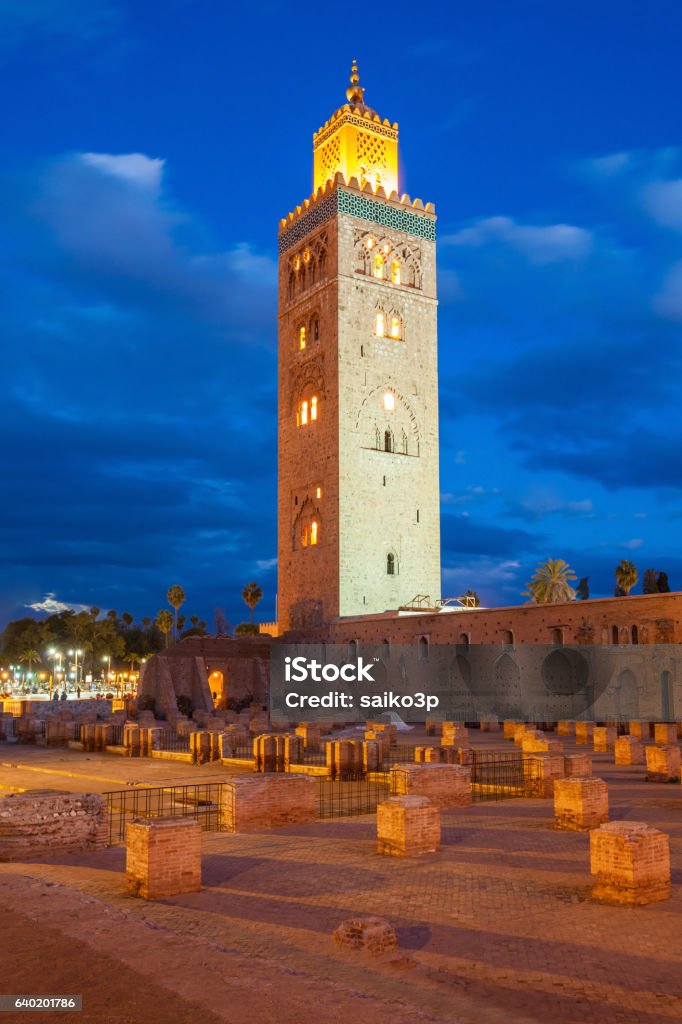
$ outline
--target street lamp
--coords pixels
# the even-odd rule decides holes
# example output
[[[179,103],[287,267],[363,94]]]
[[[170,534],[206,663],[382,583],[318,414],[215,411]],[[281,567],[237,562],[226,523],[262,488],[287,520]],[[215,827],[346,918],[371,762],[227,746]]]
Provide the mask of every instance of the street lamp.
[[[107,664],[107,673],[105,679],[105,686],[109,679],[111,672],[111,654],[102,657],[102,662]]]
[[[58,686],[59,681],[58,677],[62,674],[62,654],[58,649],[52,648],[48,648],[48,657],[52,659],[53,663],[53,675]],[[51,675],[49,693],[52,698],[52,677]],[[56,664],[57,660],[59,664]]]
[[[78,657],[83,655],[83,651],[78,649],[74,650],[70,650],[69,653],[70,656],[75,657],[75,661],[74,666],[76,687],[80,686],[79,685],[79,672]]]

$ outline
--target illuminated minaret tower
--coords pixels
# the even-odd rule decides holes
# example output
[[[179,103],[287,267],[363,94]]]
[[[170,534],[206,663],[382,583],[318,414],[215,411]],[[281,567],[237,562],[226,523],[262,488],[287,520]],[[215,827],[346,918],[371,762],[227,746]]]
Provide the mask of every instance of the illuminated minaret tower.
[[[440,596],[440,555],[437,364],[437,317],[434,206],[398,192],[398,125],[383,119],[367,105],[354,61],[346,101],[314,136],[313,194],[280,222],[279,240],[278,617],[281,630],[320,623],[334,618],[394,609],[426,594],[432,605]]]

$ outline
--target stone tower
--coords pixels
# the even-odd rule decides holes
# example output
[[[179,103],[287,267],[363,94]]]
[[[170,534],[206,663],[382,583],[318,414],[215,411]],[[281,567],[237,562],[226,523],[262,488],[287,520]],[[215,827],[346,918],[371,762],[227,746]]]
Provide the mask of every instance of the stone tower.
[[[354,62],[346,101],[314,135],[314,192],[279,224],[278,617],[281,630],[316,624],[338,617],[393,610],[422,594],[433,605],[440,597],[439,451],[438,439],[437,318],[434,206],[398,193],[398,125],[383,119],[367,105]]]

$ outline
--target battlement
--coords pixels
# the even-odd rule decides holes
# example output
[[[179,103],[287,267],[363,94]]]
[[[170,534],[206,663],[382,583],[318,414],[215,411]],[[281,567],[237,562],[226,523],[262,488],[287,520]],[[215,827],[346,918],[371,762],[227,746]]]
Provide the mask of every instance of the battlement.
[[[364,105],[345,104],[334,112],[330,119],[324,123],[317,132],[313,133],[313,146],[315,150],[325,142],[330,135],[343,123],[347,122],[354,123],[362,127],[371,127],[375,133],[379,127],[381,134],[394,140],[398,139],[398,123],[392,123],[387,119],[382,119],[375,111]]]

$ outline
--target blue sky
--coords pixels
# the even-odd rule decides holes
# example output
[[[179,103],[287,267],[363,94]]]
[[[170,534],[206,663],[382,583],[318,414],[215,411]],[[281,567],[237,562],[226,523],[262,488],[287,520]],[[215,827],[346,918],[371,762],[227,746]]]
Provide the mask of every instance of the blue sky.
[[[368,103],[401,126],[402,190],[435,202],[439,216],[441,435],[444,595],[475,587],[486,603],[515,604],[538,561],[561,556],[589,580],[593,597],[613,593],[613,568],[623,557],[669,573],[673,589],[681,588],[682,434],[679,409],[682,329],[682,142],[680,128],[682,6],[677,1],[483,0],[450,5],[398,3],[353,14],[315,4],[262,4],[243,10],[216,0],[0,0],[0,87],[4,99],[0,157],[0,295],[3,347],[0,622],[23,613],[27,606],[85,605],[155,615],[174,581],[187,589],[187,607],[211,621],[217,606],[235,623],[247,615],[238,594],[252,578],[266,591],[258,617],[273,618],[276,581],[276,236],[278,220],[311,191],[312,133],[343,101],[350,59],[357,56]]]

